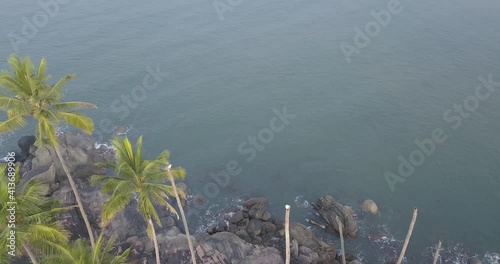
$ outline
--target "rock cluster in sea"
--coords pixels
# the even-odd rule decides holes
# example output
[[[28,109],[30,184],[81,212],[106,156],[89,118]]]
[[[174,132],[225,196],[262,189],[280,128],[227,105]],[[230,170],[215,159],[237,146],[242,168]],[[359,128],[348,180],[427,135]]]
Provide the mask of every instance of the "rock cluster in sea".
[[[210,227],[207,231],[208,234],[213,235],[229,232],[236,235],[245,241],[250,243],[256,245],[278,249],[283,259],[285,258],[285,231],[283,222],[272,218],[271,214],[267,207],[267,202],[265,198],[252,198],[244,202],[241,210],[235,210],[225,219],[220,219],[217,224]],[[340,256],[336,254],[336,251],[334,246],[324,241],[316,234],[306,226],[292,221],[289,228],[290,232],[291,250],[291,263],[309,264],[316,263],[340,263]],[[347,260],[350,264],[360,263],[355,256],[346,254]],[[264,262],[267,263],[276,263],[274,262]]]
[[[60,150],[79,190],[82,202],[93,228],[99,232],[104,232],[106,237],[114,237],[117,242],[118,253],[131,247],[130,263],[154,263],[154,247],[146,232],[146,223],[132,203],[115,216],[107,227],[100,226],[102,206],[107,197],[98,186],[90,185],[88,179],[91,175],[102,175],[107,173],[106,169],[95,164],[115,161],[115,151],[105,145],[97,146],[93,138],[83,133],[66,133],[59,136]],[[234,263],[249,264],[256,263],[279,264],[284,263],[285,251],[284,223],[273,218],[264,198],[253,198],[244,202],[242,210],[234,210],[229,218],[221,220],[206,233],[191,235],[198,263]],[[25,181],[32,178],[38,178],[51,185],[51,196],[60,200],[62,206],[76,205],[76,201],[63,169],[53,148],[49,146],[40,148],[34,147],[34,137],[24,137],[19,142],[22,160],[21,171],[21,180]],[[340,263],[334,246],[325,242],[311,230],[301,223],[290,223],[291,251],[291,263],[309,264],[314,263]],[[190,254],[186,236],[182,231],[182,227],[165,208],[158,208],[162,226],[157,226],[157,238],[163,263],[190,263]],[[87,236],[85,227],[77,207],[59,214],[58,219],[72,234],[72,239]],[[325,203],[321,199],[318,203],[326,218],[340,215],[346,226],[350,226],[350,216],[347,211],[338,211],[337,204]],[[347,256],[350,264],[360,263],[352,256]],[[179,188],[187,190],[187,185],[179,182]],[[346,228],[349,234],[353,230]]]

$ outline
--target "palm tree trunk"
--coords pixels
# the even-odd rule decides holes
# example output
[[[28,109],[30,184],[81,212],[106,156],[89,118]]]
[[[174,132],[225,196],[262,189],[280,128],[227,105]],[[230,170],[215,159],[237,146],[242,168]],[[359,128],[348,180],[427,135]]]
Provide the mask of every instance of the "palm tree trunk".
[[[345,253],[344,243],[343,234],[343,224],[340,220],[337,214],[336,219],[336,221],[338,225],[339,229],[340,238],[341,242],[341,248],[342,260],[342,264],[346,264]]]
[[[175,181],[171,172],[170,169],[167,169],[170,180],[173,188],[177,203],[179,207],[185,230],[189,248],[190,249],[192,262],[194,264],[196,264],[196,258],[194,252],[194,250],[190,236],[189,229],[187,222],[179,196],[176,188]]]
[[[399,257],[397,261],[397,264],[401,264],[403,260],[409,241],[411,237],[415,222],[416,222],[418,210],[417,208],[414,208],[413,215],[408,232],[402,249]]]
[[[436,250],[434,257],[433,264],[437,264],[437,263],[439,257],[439,253],[441,249],[442,242],[443,241],[439,240]]]
[[[151,216],[148,221],[148,223],[151,227],[152,233],[152,237],[155,249],[156,262],[157,264],[161,264],[160,260],[160,256],[159,247],[157,239],[155,230],[152,219],[151,220]]]
[[[285,214],[285,251],[286,253],[285,258],[286,258],[285,262],[286,264],[290,264],[290,243],[289,224],[290,206],[286,204],[285,209],[286,209]]]
[[[80,196],[75,183],[63,159],[59,149],[59,146],[54,146],[55,151],[60,161],[64,171],[65,172],[73,192],[75,196],[76,201],[83,219],[85,223],[89,236],[90,241],[93,249],[95,248],[95,241],[94,234],[87,216],[80,198]]]
[[[36,261],[36,257],[27,244],[23,242],[22,245],[24,249],[27,253],[30,259],[33,264],[38,264],[37,259]]]

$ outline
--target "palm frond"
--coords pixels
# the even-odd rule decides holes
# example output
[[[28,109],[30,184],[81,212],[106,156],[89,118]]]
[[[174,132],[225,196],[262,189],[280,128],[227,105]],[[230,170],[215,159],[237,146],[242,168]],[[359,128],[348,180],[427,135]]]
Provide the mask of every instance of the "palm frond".
[[[36,140],[35,145],[39,147],[43,147],[47,143],[53,146],[57,147],[58,143],[56,135],[56,129],[53,123],[47,118],[41,115],[40,114],[37,118],[38,122],[36,132]]]
[[[102,215],[101,214],[102,223],[105,227],[110,222],[115,215],[124,209],[126,205],[130,203],[133,196],[133,190],[130,190],[130,183],[126,181],[121,181],[116,187],[113,193],[109,199],[103,204]]]
[[[57,112],[56,115],[63,120],[69,125],[84,131],[89,134],[91,134],[94,128],[94,124],[91,118],[84,116],[84,115],[72,112]]]
[[[173,176],[177,179],[183,180],[184,178],[185,180],[186,173],[185,169],[181,167],[177,167],[172,169],[171,168],[171,172]]]
[[[62,89],[63,87],[67,82],[69,80],[77,76],[74,74],[70,74],[60,79],[55,85],[51,86],[49,90],[43,95],[44,97],[43,99],[51,103],[55,103],[60,101],[63,97],[63,93]]]
[[[137,204],[138,210],[144,217],[145,219],[152,218],[160,227],[161,225],[161,221],[157,211],[152,202],[152,201],[149,196],[149,193],[148,193],[144,191],[140,193],[139,194],[139,199]]]
[[[163,152],[159,154],[157,158],[154,160],[157,162],[162,166],[167,166],[169,164],[170,152],[168,150],[164,150]]]
[[[139,170],[141,166],[142,160],[143,162],[142,153],[142,136],[140,136],[136,143],[135,155],[133,155],[134,159],[134,168],[137,170]]]
[[[0,93],[0,110],[2,110],[6,111],[10,110],[14,113],[22,114],[27,115],[29,114],[30,108],[29,104],[16,98],[12,98]]]
[[[25,119],[23,115],[17,115],[3,122],[0,122],[0,134],[2,134],[10,132],[23,127],[26,125],[27,125],[27,121]]]
[[[60,111],[71,111],[88,108],[97,109],[97,106],[93,104],[85,102],[84,102],[70,101],[72,102],[67,102],[55,103],[51,106],[53,106],[55,110]]]

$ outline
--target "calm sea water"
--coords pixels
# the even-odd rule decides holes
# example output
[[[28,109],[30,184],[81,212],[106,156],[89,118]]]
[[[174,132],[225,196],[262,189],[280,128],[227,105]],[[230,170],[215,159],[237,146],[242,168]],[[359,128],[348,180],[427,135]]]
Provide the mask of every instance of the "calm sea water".
[[[11,1],[2,4],[0,38],[1,68],[6,69],[5,60],[17,45],[19,55],[29,55],[35,60],[47,56],[50,72],[57,78],[71,72],[79,76],[68,84],[67,99],[94,102],[100,110],[84,112],[96,121],[98,139],[104,143],[112,137],[109,127],[130,127],[129,135],[132,139],[144,134],[144,146],[151,158],[165,148],[172,152],[172,163],[187,168],[189,185],[205,195],[211,210],[206,214],[190,211],[192,228],[201,230],[218,210],[238,204],[237,199],[260,195],[267,197],[277,219],[285,204],[292,204],[292,220],[302,222],[311,217],[311,208],[303,205],[304,200],[311,202],[328,193],[359,212],[360,203],[367,198],[375,200],[381,209],[379,220],[368,219],[358,212],[362,229],[360,237],[347,243],[351,250],[362,254],[366,260],[382,254],[376,247],[391,248],[383,243],[369,242],[367,236],[385,229],[395,247],[404,239],[413,208],[419,207],[419,215],[408,252],[414,263],[424,262],[431,247],[442,239],[446,250],[458,258],[462,254],[482,256],[500,251],[500,134],[500,87],[466,116],[456,130],[451,128],[458,121],[446,122],[442,115],[469,96],[474,96],[480,75],[500,83],[500,2],[496,0],[461,1],[401,1],[399,14],[392,14],[390,22],[369,37],[370,43],[351,56],[350,64],[341,49],[341,43],[353,45],[357,27],[364,31],[367,24],[375,20],[370,11],[387,10],[389,1],[304,0],[278,1],[232,1],[232,7],[224,1],[125,1],[67,0],[49,13],[39,4]],[[386,171],[397,173],[400,154],[408,161],[410,153],[418,148],[414,141],[428,139],[436,128],[442,129],[447,138],[413,173],[391,191],[384,175]],[[224,169],[230,160],[236,160],[243,171],[230,178],[229,186],[213,194],[214,181],[207,175]],[[276,113],[284,109],[295,116],[282,131],[274,133],[272,138],[265,132]],[[258,147],[255,158],[248,161],[249,143],[238,151],[239,145],[260,134],[271,142]],[[148,68],[161,70],[158,88],[147,91],[139,87],[149,72]],[[30,128],[1,138],[3,152],[13,147],[18,136],[30,132]],[[231,8],[219,16],[214,6]],[[29,27],[34,18],[36,22],[34,33]]]

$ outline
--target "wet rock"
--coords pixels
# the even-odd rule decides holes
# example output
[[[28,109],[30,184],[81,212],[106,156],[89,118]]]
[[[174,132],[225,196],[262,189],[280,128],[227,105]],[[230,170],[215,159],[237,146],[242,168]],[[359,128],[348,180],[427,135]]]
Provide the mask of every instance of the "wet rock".
[[[213,225],[211,226],[207,229],[207,233],[210,235],[214,234],[218,231],[216,231],[217,225]]]
[[[166,216],[161,218],[161,222],[164,227],[169,228],[175,226],[175,220],[170,216]]]
[[[239,263],[242,264],[257,264],[255,263],[264,264],[280,264],[284,263],[279,251],[277,249],[273,248],[264,248],[264,249],[257,253],[258,254],[248,256]]]
[[[243,212],[241,211],[236,212],[234,215],[233,214],[229,221],[231,223],[237,224],[239,222],[244,219]]]
[[[238,230],[235,234],[239,237],[243,239],[243,240],[247,242],[251,242],[252,240],[249,235],[247,231],[243,230]]]
[[[483,263],[480,259],[476,257],[473,257],[469,259],[468,262],[470,264],[481,264]]]
[[[264,220],[262,221],[267,221],[271,219],[271,217],[272,217],[270,212],[266,210],[264,214],[262,215],[260,219]]]
[[[338,233],[339,231],[339,226],[336,220],[337,215],[344,226],[343,230],[344,236],[349,237],[355,237],[357,233],[358,229],[357,224],[354,219],[353,214],[348,210],[341,204],[333,199],[330,195],[327,195],[321,198],[320,198],[317,204],[313,204],[314,208],[319,214],[327,223],[329,231],[330,229]]]
[[[66,165],[73,177],[78,178],[85,178],[96,174],[101,175],[107,172],[107,168],[95,166],[97,162],[110,162],[114,160],[114,152],[112,149],[102,146],[97,149],[95,147],[95,140],[89,135],[82,133],[64,133],[57,138],[60,145],[60,153]],[[55,152],[54,148],[50,146],[45,146],[42,148],[30,147],[29,153],[33,156],[31,161],[33,170],[40,167],[47,167],[54,166],[56,173],[57,180],[61,181],[65,180],[66,176],[59,159]]]
[[[174,227],[171,228],[164,234],[168,237],[173,237],[178,235],[182,233],[181,232],[178,228],[174,226]]]
[[[223,221],[225,220],[220,219],[219,220],[216,226],[216,232],[222,232],[227,230],[227,226],[225,222]]]
[[[301,255],[297,258],[297,262],[300,264],[309,264],[313,263],[311,259],[307,256],[303,255]]]
[[[22,136],[18,141],[18,145],[21,150],[27,152],[29,152],[30,147],[34,144],[36,140],[35,136]]]
[[[293,257],[298,258],[299,253],[299,249],[298,245],[297,240],[293,239],[291,245],[292,243],[291,248],[291,252],[292,256],[295,256]]]
[[[233,223],[229,223],[228,231],[232,233],[235,233],[237,231],[238,227],[237,225]]]
[[[251,219],[253,220],[250,220],[250,223],[247,230],[248,230],[248,232],[255,235],[259,235],[261,232],[263,227],[263,223],[259,220],[255,219]]]
[[[34,169],[30,170],[23,175],[21,177],[21,182],[23,183],[28,181],[31,179],[35,179],[41,182],[49,185],[49,195],[51,194],[59,188],[59,184],[56,180],[55,170],[53,165],[52,165],[48,167],[41,167]]]
[[[263,264],[282,264],[283,260],[279,251],[274,248],[265,247],[249,244],[237,236],[228,232],[221,232],[213,235],[199,234],[192,237],[195,250],[195,257],[199,263],[229,263],[252,264],[256,263]],[[161,241],[161,256],[162,260],[168,260],[168,263],[190,263],[190,253],[185,235],[179,235],[178,237],[172,238],[166,241]]]
[[[324,263],[331,263],[335,258],[336,252],[334,247],[321,240],[322,239],[312,231],[305,226],[299,223],[292,222],[290,225],[290,233],[291,239],[295,239],[299,246],[304,246],[310,249],[318,254],[318,261]]]
[[[249,209],[253,207],[261,209],[261,208],[265,208],[267,204],[267,200],[264,198],[251,198],[243,203],[243,207]]]
[[[363,210],[364,211],[369,213],[373,215],[377,215],[378,213],[378,207],[374,201],[369,199],[363,202],[361,206]]]
[[[266,233],[271,233],[276,232],[277,228],[273,223],[269,222],[263,222],[263,231],[264,229]]]
[[[130,253],[132,257],[137,257],[141,256],[144,251],[144,245],[140,239],[136,236],[131,237],[127,238],[126,243],[129,245],[131,250]]]

